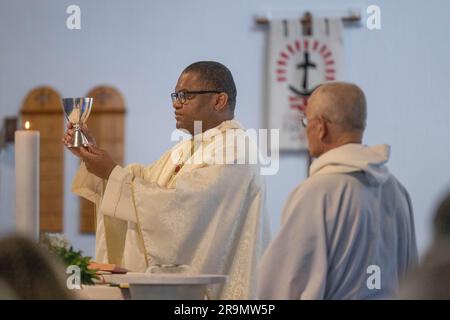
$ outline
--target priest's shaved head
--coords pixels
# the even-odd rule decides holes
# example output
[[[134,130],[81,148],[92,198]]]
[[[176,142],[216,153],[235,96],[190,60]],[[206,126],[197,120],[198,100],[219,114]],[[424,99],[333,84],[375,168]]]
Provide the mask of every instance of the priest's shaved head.
[[[222,64],[214,61],[200,61],[192,64],[185,68],[181,74],[175,87],[175,91],[172,95],[173,106],[175,110],[176,127],[179,129],[185,129],[194,135],[194,121],[202,121],[202,131],[205,131],[216,126],[224,121],[233,119],[236,102],[236,86],[232,75],[229,69]]]
[[[236,99],[237,91],[236,87],[231,71],[227,67],[222,64],[218,62],[212,61],[200,61],[194,63],[190,65],[184,69],[183,73],[194,73],[199,75],[200,81],[204,84],[205,88],[213,89],[217,90],[222,91],[228,95],[228,103],[231,109],[234,110],[236,103]]]
[[[318,157],[322,154],[332,149],[348,143],[361,143],[366,124],[367,112],[365,96],[363,92],[357,85],[343,82],[334,82],[321,85],[315,90],[308,101],[308,106],[305,113],[307,121],[306,132],[311,156]]]

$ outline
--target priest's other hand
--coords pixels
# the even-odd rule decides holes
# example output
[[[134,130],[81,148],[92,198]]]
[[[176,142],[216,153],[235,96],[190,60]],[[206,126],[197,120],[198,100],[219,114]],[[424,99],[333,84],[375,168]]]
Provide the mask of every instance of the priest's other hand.
[[[99,148],[94,145],[87,146],[89,147],[71,148],[74,149],[79,149],[76,151],[84,162],[88,171],[93,174],[103,179],[108,179],[111,173],[117,164],[110,156],[106,151]]]

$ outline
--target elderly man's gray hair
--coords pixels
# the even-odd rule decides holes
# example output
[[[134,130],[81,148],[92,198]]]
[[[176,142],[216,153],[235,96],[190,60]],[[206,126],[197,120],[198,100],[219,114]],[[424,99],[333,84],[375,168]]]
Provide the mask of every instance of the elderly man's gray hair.
[[[366,99],[362,90],[355,84],[343,82],[331,82],[319,86],[313,93],[313,95],[320,95],[320,103],[317,111],[326,117],[332,122],[341,125],[346,131],[364,131],[366,124],[367,112]]]

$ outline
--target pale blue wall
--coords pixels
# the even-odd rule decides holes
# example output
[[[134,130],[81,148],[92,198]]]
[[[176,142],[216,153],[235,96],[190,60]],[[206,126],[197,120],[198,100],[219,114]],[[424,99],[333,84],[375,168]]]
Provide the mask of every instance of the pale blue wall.
[[[176,1],[172,0],[144,1],[58,0],[48,1],[0,0],[0,118],[17,114],[24,96],[33,87],[45,84],[53,86],[64,96],[80,96],[97,84],[110,84],[120,89],[126,98],[127,108],[126,161],[148,163],[158,158],[171,144],[169,137],[174,125],[169,95],[181,70],[195,60],[218,60],[230,67],[234,74],[238,89],[237,117],[248,127],[261,127],[263,94],[262,88],[266,31],[254,26],[253,15],[262,12],[274,12],[279,15],[294,15],[304,9],[316,10],[358,8],[364,13],[368,5],[377,4],[381,7],[382,30],[370,31],[364,27],[345,29],[345,80],[356,82],[366,91],[369,107],[368,127],[365,141],[369,144],[388,143],[392,145],[391,169],[411,193],[414,205],[419,246],[423,251],[430,237],[430,219],[436,203],[449,184],[450,144],[450,91],[448,87],[450,71],[450,19],[450,1],[267,1],[250,0],[244,1]],[[305,176],[305,159],[301,156],[282,156],[279,174],[268,178],[268,206],[272,216],[274,231],[278,228],[279,213],[289,193]],[[76,160],[66,152],[65,231],[75,246],[93,255],[93,236],[78,235],[78,207],[76,199],[70,192],[70,183],[77,166]],[[0,155],[0,225],[3,232],[11,222],[13,209],[12,147]],[[71,4],[79,4],[82,11],[82,30],[70,31],[65,27],[66,7]]]

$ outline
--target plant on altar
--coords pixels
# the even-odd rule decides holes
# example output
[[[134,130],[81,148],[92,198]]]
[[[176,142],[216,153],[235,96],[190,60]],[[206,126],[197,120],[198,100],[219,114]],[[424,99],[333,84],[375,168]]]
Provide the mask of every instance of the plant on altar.
[[[73,265],[77,265],[80,269],[81,275],[81,283],[87,285],[93,285],[95,280],[100,278],[96,275],[97,269],[89,269],[89,265],[91,261],[91,257],[87,256],[84,256],[82,251],[78,251],[74,250],[67,239],[62,234],[52,233],[45,233],[41,235],[40,242],[41,245],[46,248],[54,255],[60,259],[66,267]]]

